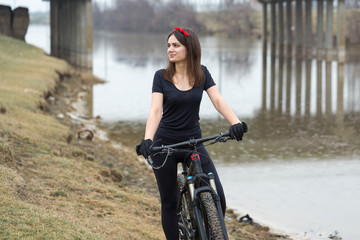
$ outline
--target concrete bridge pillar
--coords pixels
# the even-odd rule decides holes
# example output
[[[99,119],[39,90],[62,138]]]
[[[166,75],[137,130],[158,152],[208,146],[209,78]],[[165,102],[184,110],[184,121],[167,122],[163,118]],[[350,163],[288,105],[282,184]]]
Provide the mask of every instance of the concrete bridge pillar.
[[[275,109],[275,85],[276,73],[275,69],[276,61],[276,43],[277,39],[276,18],[276,3],[275,1],[270,3],[271,19],[271,47],[270,52],[271,50],[271,66],[270,87],[270,111],[274,111]]]
[[[332,103],[334,98],[333,89],[332,63],[336,60],[338,64],[337,107],[337,116],[340,123],[343,118],[344,64],[346,60],[345,39],[345,0],[317,0],[315,5],[313,0],[259,0],[263,5],[263,30],[262,34],[263,40],[263,98],[262,105],[264,109],[268,107],[271,113],[276,109],[282,113],[284,109],[286,114],[290,114],[291,101],[295,99],[295,115],[300,116],[304,113],[308,118],[312,102],[316,105],[316,111],[318,115],[322,114],[324,109],[327,115],[331,115],[333,111]],[[316,84],[312,84],[312,61],[317,60],[316,71]],[[267,81],[267,65],[266,58],[270,55],[270,81]],[[267,26],[270,26],[269,32],[270,54],[267,54]],[[316,99],[311,99],[312,88],[316,86]],[[284,63],[286,67],[286,78],[283,77]],[[312,17],[314,7],[316,11],[316,18]],[[291,82],[293,71],[295,75],[295,81]],[[302,68],[305,61],[305,76]],[[312,27],[314,20],[316,24],[316,29]],[[295,59],[295,68],[293,69],[293,59]],[[336,47],[335,45],[334,36],[336,36]],[[286,45],[286,55],[284,53]],[[335,29],[334,22],[337,25]],[[286,56],[286,63],[284,62]]]
[[[296,58],[302,58],[303,56],[302,52],[303,50],[303,8],[302,10],[303,6],[302,1],[296,1],[295,15],[296,19],[295,25],[296,37]]]
[[[333,0],[327,0],[326,5],[326,31],[325,36],[326,58],[326,65],[325,72],[326,70],[325,78],[326,76],[325,89],[325,111],[327,115],[330,115],[332,111],[331,107],[332,99],[332,84],[331,86],[332,80],[332,65],[331,65],[333,53],[333,20],[334,16],[333,11]]]
[[[2,5],[0,5],[0,34],[1,34],[15,38],[20,40],[25,41],[25,36],[27,32],[28,26],[30,21],[28,8],[20,7],[17,8],[13,10],[8,6]]]
[[[345,23],[345,0],[338,0],[337,22],[337,42],[338,58],[338,62],[343,63],[345,62],[345,27],[344,29]]]
[[[92,53],[93,47],[92,38],[93,40],[92,32],[93,28],[92,21],[92,5],[91,0],[50,0],[51,22],[51,55],[64,59],[80,71],[92,71]]]
[[[265,1],[262,6],[262,10],[263,16],[262,21],[262,40],[263,54],[262,58],[263,64],[263,73],[262,78],[263,82],[262,89],[262,97],[263,95],[262,102],[262,107],[264,111],[266,108],[267,101],[266,100],[267,84],[267,80],[266,76],[267,72],[267,4]]]

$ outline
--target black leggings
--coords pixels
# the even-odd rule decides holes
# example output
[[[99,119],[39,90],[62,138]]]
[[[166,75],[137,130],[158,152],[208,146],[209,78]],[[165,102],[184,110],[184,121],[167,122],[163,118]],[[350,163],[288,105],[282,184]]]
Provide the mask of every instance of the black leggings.
[[[175,153],[168,157],[166,164],[158,170],[154,169],[155,176],[160,194],[161,203],[162,225],[167,240],[179,240],[179,233],[177,215],[177,164],[184,161],[185,158],[189,159],[186,153]],[[204,173],[212,172],[214,174],[217,192],[220,198],[223,214],[225,214],[226,204],[224,193],[220,180],[214,165],[206,149],[202,145],[197,148],[202,164],[202,168]],[[154,140],[155,146],[173,144],[180,141],[166,140],[162,139],[159,134],[155,134]],[[161,166],[166,157],[157,155],[159,156],[152,156],[155,166]],[[186,163],[190,163],[188,160]]]

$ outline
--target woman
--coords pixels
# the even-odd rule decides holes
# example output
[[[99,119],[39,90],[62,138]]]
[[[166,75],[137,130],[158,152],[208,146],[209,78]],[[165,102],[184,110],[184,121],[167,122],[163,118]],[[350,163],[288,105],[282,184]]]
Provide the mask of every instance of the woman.
[[[151,146],[166,145],[201,137],[201,131],[199,121],[199,109],[203,91],[206,91],[216,109],[230,124],[230,135],[239,141],[247,130],[246,124],[240,121],[221,96],[209,72],[206,67],[200,64],[201,58],[201,50],[199,41],[195,33],[189,29],[176,28],[168,36],[167,42],[168,64],[166,69],[159,70],[155,73],[152,90],[152,99],[150,112],[147,120],[144,140],[137,147],[137,153],[143,155],[146,159],[150,154],[151,150]],[[177,239],[179,237],[176,211],[177,203],[177,163],[184,160],[186,154],[173,154],[168,159],[166,163],[162,168],[154,170],[160,194],[162,214],[162,223],[165,235],[168,240]],[[204,172],[214,172],[217,190],[220,197],[223,213],[225,213],[226,204],[223,189],[213,163],[205,148],[197,148],[201,155],[202,167]],[[151,156],[155,166],[160,166],[165,161],[164,156]]]

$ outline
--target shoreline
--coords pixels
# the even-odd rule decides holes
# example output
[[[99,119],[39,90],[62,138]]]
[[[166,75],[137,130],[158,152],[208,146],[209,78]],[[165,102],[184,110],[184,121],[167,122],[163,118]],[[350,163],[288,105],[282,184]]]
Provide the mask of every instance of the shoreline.
[[[269,231],[280,236],[286,237],[282,239],[297,240],[310,240],[314,239],[313,237],[309,236],[306,235],[306,233],[300,234],[302,233],[295,233],[290,230],[291,229],[286,229],[274,223],[269,222],[271,221],[264,220],[261,216],[255,215],[254,220],[255,218],[256,220],[256,224],[258,224],[262,226],[267,226],[269,229]],[[248,215],[252,218],[254,215],[250,214],[248,210],[240,207],[229,204],[229,209],[233,209],[234,213],[238,215],[239,216],[244,216]]]

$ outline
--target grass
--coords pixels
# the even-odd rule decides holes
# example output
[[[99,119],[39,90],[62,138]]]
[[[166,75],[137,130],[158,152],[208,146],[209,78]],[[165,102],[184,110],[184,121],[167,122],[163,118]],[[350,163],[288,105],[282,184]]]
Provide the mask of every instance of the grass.
[[[55,96],[65,90],[71,91],[69,82],[79,80],[78,74],[64,61],[48,56],[41,50],[16,40],[0,35],[0,146],[0,239],[163,239],[159,215],[159,202],[154,196],[144,190],[144,183],[136,179],[141,175],[150,182],[154,183],[151,173],[139,162],[134,154],[120,152],[109,145],[94,141],[80,141],[74,137],[77,127],[67,119],[60,121],[51,114],[51,107],[45,98],[50,94]],[[113,181],[111,177],[113,172],[123,175],[123,181]],[[66,108],[61,101],[56,108]],[[128,177],[123,171],[129,172]]]

